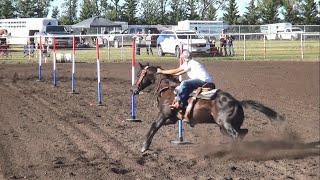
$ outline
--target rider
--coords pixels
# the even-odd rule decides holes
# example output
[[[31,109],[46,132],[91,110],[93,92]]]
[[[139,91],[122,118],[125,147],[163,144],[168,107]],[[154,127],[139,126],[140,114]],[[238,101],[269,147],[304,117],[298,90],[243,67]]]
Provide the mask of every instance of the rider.
[[[200,63],[196,61],[192,58],[192,54],[187,50],[184,50],[181,56],[183,60],[183,64],[179,67],[175,69],[165,70],[158,68],[157,71],[158,74],[163,74],[180,75],[186,73],[187,73],[189,79],[185,80],[182,81],[178,90],[176,101],[171,105],[171,108],[179,110],[182,109],[182,110],[186,107],[188,98],[190,93],[195,89],[204,85],[204,84],[213,82],[213,81],[210,75]]]

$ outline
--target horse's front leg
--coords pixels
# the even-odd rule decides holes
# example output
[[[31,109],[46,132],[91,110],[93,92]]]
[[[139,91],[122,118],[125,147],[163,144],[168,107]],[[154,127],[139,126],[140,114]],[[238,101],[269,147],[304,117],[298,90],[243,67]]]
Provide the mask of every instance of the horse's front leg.
[[[168,118],[168,117],[164,115],[166,114],[160,112],[158,115],[158,117],[156,121],[152,123],[151,127],[147,134],[146,139],[146,140],[143,144],[141,151],[141,152],[145,152],[149,147],[155,134],[162,125],[164,125]]]

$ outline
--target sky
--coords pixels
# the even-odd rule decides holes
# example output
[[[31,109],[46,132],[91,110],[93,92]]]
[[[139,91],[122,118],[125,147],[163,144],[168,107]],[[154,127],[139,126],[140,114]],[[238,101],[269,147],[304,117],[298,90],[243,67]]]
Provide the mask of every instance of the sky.
[[[239,14],[242,15],[243,15],[246,10],[246,8],[248,5],[250,1],[251,0],[236,0],[237,6],[238,4]],[[54,3],[53,1],[52,6],[58,6],[60,8],[62,4],[62,2],[65,0],[54,0]],[[222,10],[218,11],[218,18],[223,16],[224,11],[220,11]],[[51,12],[49,12],[49,16],[51,16]],[[82,2],[81,0],[79,1]]]

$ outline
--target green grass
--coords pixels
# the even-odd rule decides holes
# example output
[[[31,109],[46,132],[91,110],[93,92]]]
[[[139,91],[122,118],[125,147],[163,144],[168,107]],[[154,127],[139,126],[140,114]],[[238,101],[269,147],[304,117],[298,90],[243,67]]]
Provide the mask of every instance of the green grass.
[[[204,60],[244,60],[244,54],[246,55],[245,60],[302,60],[301,45],[300,39],[296,41],[284,40],[280,40],[266,41],[264,45],[264,40],[247,40],[245,46],[243,41],[235,41],[234,44],[236,56],[232,57],[200,57],[197,59]],[[100,60],[106,62],[124,62],[131,61],[131,47],[118,48],[114,48],[100,47]],[[320,45],[319,41],[315,40],[306,40],[303,45],[303,56],[304,60],[319,60],[320,49]],[[162,57],[157,56],[156,48],[153,48],[154,55],[148,56],[145,48],[141,48],[141,55],[136,55],[136,61],[159,61],[157,60],[166,61],[177,61],[177,58],[172,55],[166,55]],[[0,56],[0,62],[29,62],[29,56],[23,57],[23,52],[22,47],[16,47],[9,49],[12,51],[8,57]],[[87,62],[96,62],[96,52],[95,48],[90,48],[88,49],[76,49],[76,61]],[[72,53],[72,49],[58,49],[56,53]],[[36,56],[30,58],[30,62],[37,62]],[[48,58],[52,61],[52,56]],[[244,52],[244,45],[246,49]]]

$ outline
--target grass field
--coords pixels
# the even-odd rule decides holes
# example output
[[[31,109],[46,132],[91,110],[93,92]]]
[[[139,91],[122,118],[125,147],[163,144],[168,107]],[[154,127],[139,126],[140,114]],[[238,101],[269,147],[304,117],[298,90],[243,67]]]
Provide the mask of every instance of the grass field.
[[[249,40],[244,43],[244,41],[234,41],[234,45],[236,54],[234,57],[199,57],[199,59],[204,60],[267,60],[303,60],[313,60],[319,60],[320,54],[320,42],[317,40],[307,40],[303,42],[303,46],[301,49],[301,41],[279,40],[268,41],[258,40]],[[115,48],[100,47],[100,60],[109,62],[118,62],[131,61],[131,47]],[[24,58],[22,47],[16,47],[14,48],[10,48],[10,52],[8,56],[0,56],[0,62],[37,62],[37,56],[32,57],[26,56]],[[172,55],[166,55],[162,57],[157,56],[157,49],[153,48],[154,55],[147,56],[145,48],[141,48],[141,55],[136,55],[136,61],[152,61],[156,60],[173,61],[178,59]],[[95,48],[89,48],[87,49],[76,49],[76,61],[87,62],[96,62],[96,52]],[[72,53],[72,49],[58,49],[56,53]],[[47,59],[52,60],[52,56]]]

